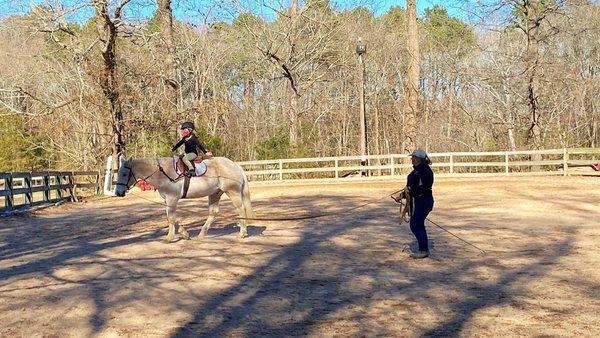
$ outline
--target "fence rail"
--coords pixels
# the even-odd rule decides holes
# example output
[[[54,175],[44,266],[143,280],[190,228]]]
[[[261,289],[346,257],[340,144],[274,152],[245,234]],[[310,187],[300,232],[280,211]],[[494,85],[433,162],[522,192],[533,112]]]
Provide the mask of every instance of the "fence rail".
[[[591,165],[600,163],[600,148],[578,148],[576,149],[557,149],[526,151],[433,153],[429,154],[434,172],[439,176],[467,177],[553,175],[600,175],[600,171],[594,171]],[[284,159],[238,162],[244,169],[250,181],[276,182],[310,180],[341,181],[391,179],[406,175],[412,168],[407,155],[399,154],[365,156],[368,164],[362,167],[360,156]],[[0,213],[33,206],[77,199],[77,190],[88,189],[99,195],[103,190],[102,185],[103,173],[96,171],[76,171],[72,172],[28,172],[0,173]]]
[[[79,172],[25,172],[0,173],[0,200],[4,200],[0,207],[0,213],[13,211],[17,209],[28,208],[45,204],[57,203],[63,201],[77,201],[77,189],[91,189],[96,194],[100,192],[100,182],[101,174],[97,171],[81,171]]]
[[[432,167],[437,175],[450,177],[512,175],[516,176],[543,175],[600,175],[590,165],[600,163],[600,148],[569,148],[526,151],[465,152],[445,153],[432,153],[428,155],[433,162]],[[408,155],[398,154],[366,156],[367,166],[361,166],[361,156],[309,158],[302,158],[238,162],[244,169],[250,181],[274,182],[317,179],[322,180],[365,180],[391,178],[408,173],[412,167]],[[589,168],[574,169],[583,166],[589,166]]]

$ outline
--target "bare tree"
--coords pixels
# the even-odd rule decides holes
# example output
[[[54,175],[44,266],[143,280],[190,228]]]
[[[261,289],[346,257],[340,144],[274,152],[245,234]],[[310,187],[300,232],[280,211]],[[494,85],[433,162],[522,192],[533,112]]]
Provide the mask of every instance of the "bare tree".
[[[120,98],[119,81],[117,75],[117,62],[116,49],[118,29],[122,24],[122,12],[125,5],[132,0],[121,0],[117,6],[112,17],[109,13],[108,0],[93,0],[96,15],[99,38],[102,43],[102,47],[101,51],[104,67],[100,80],[100,86],[102,87],[105,98],[108,102],[112,120],[112,125],[114,137],[114,154],[119,155],[124,152],[125,144],[123,136],[124,132],[124,123],[122,105]]]
[[[420,69],[419,37],[416,10],[416,0],[407,0],[407,11],[408,15],[407,26],[407,33],[408,39],[407,44],[407,48],[409,60],[407,72],[408,79],[407,84],[406,97],[403,112],[404,116],[403,123],[403,136],[406,140],[403,146],[403,151],[409,151],[417,146],[417,128],[416,124],[418,113],[419,87]]]
[[[256,47],[266,58],[271,66],[277,67],[281,78],[287,79],[288,96],[290,104],[285,107],[288,112],[290,143],[294,145],[298,144],[301,119],[314,104],[314,100],[309,103],[309,98],[305,96],[319,81],[323,81],[332,74],[332,70],[339,66],[341,61],[339,54],[335,53],[336,48],[335,44],[338,28],[328,18],[332,15],[328,6],[322,7],[317,4],[308,3],[307,7],[299,8],[295,0],[289,9],[280,11],[277,22],[269,24],[246,26],[254,39]]]
[[[0,124],[11,126],[11,133],[0,133],[0,160],[10,164],[11,155],[6,155],[13,141],[34,165],[48,163],[55,168],[99,168],[105,156],[127,144],[128,155],[141,156],[169,153],[176,122],[189,116],[203,128],[203,138],[237,160],[260,157],[352,155],[359,151],[358,97],[355,46],[359,34],[369,45],[369,56],[365,61],[367,75],[365,84],[371,148],[378,152],[398,152],[425,145],[430,151],[494,150],[592,145],[600,143],[600,83],[598,75],[600,60],[600,5],[586,1],[537,1],[537,10],[527,18],[525,0],[485,1],[490,26],[473,26],[449,15],[442,7],[430,8],[421,19],[397,6],[380,16],[363,6],[339,11],[324,1],[289,1],[283,6],[276,0],[264,3],[277,13],[274,19],[246,12],[234,15],[233,20],[203,23],[174,17],[175,3],[161,0],[155,17],[146,22],[147,13],[134,9],[160,0],[126,1],[88,1],[66,6],[36,6],[27,14],[8,17],[0,22]],[[92,3],[97,12],[93,20],[85,22],[69,20]],[[408,16],[416,26],[418,55],[408,47]],[[410,122],[419,119],[427,120],[427,126],[408,131]],[[531,125],[539,128],[539,141],[534,141]],[[29,165],[20,161],[19,168]]]
[[[171,98],[172,104],[176,107],[180,106],[179,97],[180,82],[178,79],[178,64],[174,40],[174,36],[172,4],[172,0],[157,0],[158,4],[157,15],[161,28],[161,33],[164,49],[165,81],[172,89]]]

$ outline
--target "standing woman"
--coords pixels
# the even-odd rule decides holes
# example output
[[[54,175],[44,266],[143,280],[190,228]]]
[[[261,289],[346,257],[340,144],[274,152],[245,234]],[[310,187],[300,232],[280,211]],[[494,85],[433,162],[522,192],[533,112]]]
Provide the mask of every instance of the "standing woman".
[[[434,201],[432,193],[432,187],[434,180],[434,175],[430,167],[431,162],[428,157],[425,151],[418,149],[411,154],[412,165],[414,169],[408,176],[405,192],[411,195],[413,203],[413,209],[410,221],[410,228],[417,240],[419,249],[417,252],[410,253],[412,258],[425,258],[429,256],[428,238],[425,226],[425,221],[428,215],[433,210]]]

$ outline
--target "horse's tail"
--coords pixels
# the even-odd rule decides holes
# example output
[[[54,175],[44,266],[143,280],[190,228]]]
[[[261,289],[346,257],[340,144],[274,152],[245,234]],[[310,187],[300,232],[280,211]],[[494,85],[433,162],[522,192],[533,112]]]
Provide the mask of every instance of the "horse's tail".
[[[246,213],[246,217],[249,218],[255,218],[255,216],[251,203],[249,185],[247,178],[245,174],[242,169],[243,182],[242,180],[242,201],[244,209]]]

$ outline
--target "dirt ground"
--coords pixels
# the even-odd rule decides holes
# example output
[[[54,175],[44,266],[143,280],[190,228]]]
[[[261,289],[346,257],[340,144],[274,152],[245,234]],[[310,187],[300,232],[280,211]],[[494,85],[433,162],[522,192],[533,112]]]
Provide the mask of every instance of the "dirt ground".
[[[398,207],[390,198],[351,213],[342,211],[382,197],[400,187],[401,183],[387,183],[296,185],[252,188],[253,203],[258,216],[285,217],[325,211],[340,211],[340,216],[292,222],[252,222],[249,239],[239,240],[234,222],[221,219],[205,239],[165,243],[165,219],[162,208],[137,197],[111,198],[47,209],[31,215],[0,219],[0,337],[99,337],[323,336],[586,336],[600,336],[600,178],[532,178],[464,179],[439,179],[434,188],[436,203],[430,218],[487,251],[485,256],[429,224],[432,258],[423,260],[411,260],[402,248],[415,243],[406,223],[398,226]],[[186,212],[181,219],[194,237],[207,214],[206,199],[183,201],[184,208],[197,208],[197,213]],[[221,215],[234,215],[230,201],[222,201]],[[146,191],[140,195],[158,201],[158,194]]]

